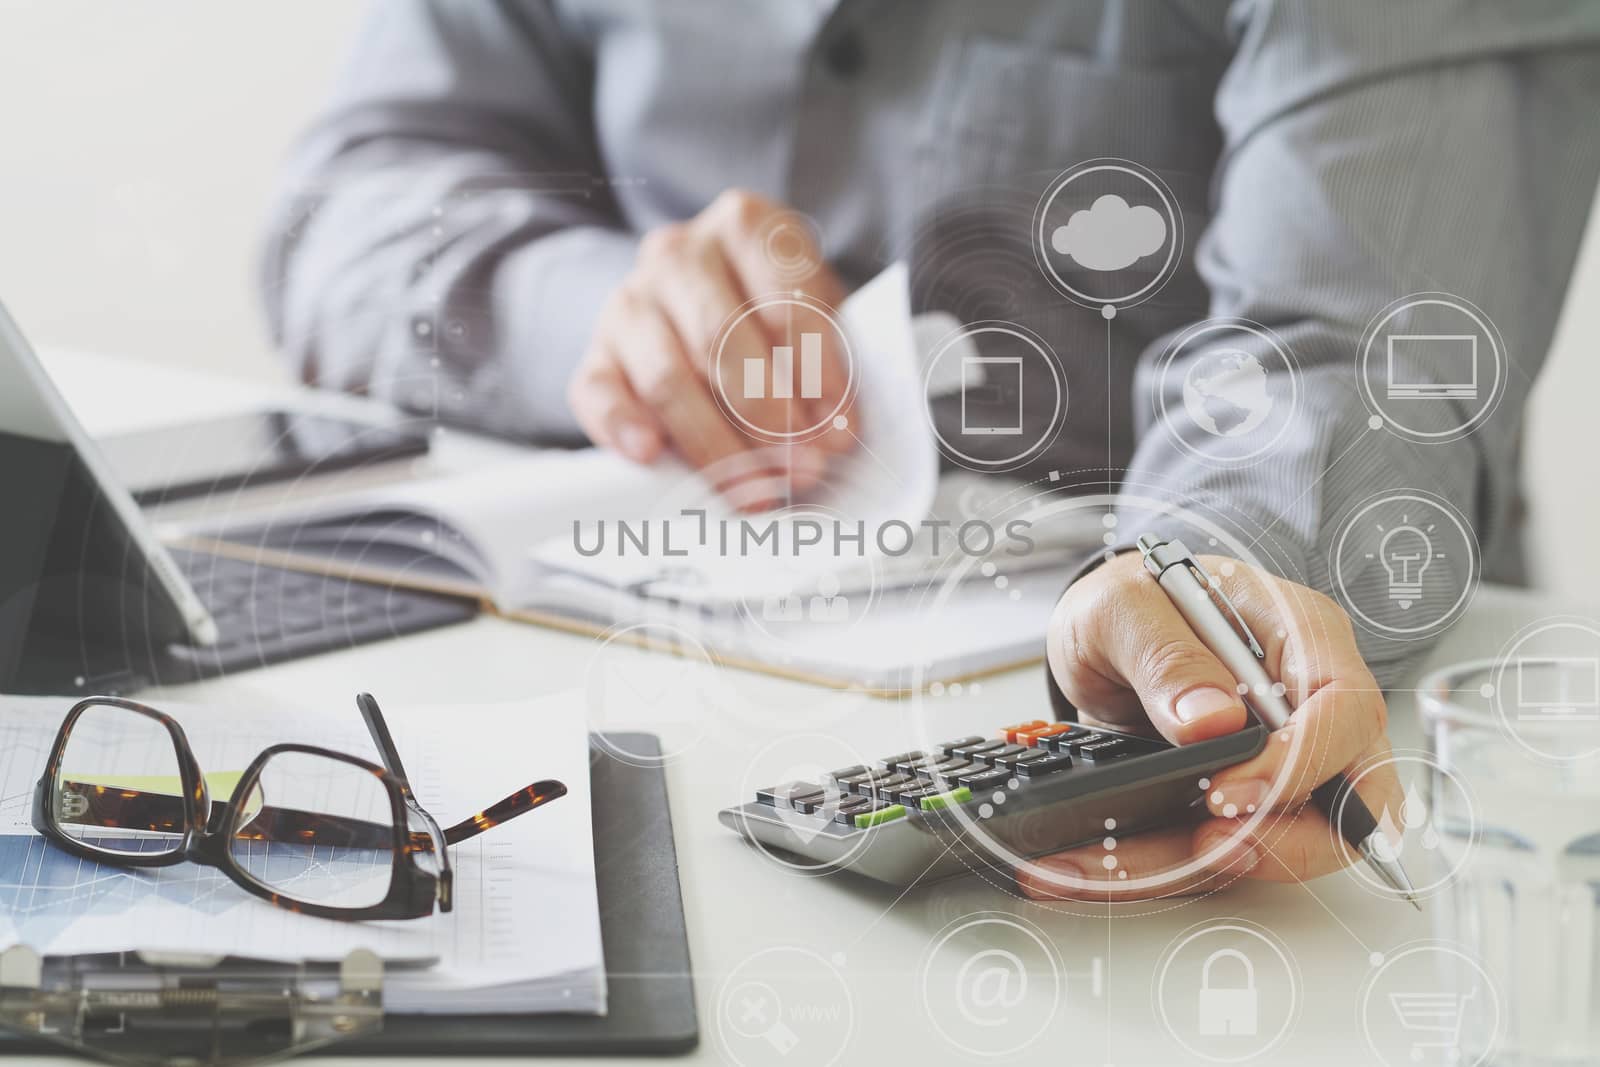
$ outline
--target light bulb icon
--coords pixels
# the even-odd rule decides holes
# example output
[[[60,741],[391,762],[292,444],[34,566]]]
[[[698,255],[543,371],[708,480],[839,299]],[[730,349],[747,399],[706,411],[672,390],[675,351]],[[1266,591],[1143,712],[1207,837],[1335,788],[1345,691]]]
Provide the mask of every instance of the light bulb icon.
[[[1403,516],[1401,524],[1386,532],[1379,545],[1377,557],[1388,578],[1388,596],[1404,611],[1422,596],[1423,577],[1436,556],[1429,533],[1410,523],[1409,516]]]

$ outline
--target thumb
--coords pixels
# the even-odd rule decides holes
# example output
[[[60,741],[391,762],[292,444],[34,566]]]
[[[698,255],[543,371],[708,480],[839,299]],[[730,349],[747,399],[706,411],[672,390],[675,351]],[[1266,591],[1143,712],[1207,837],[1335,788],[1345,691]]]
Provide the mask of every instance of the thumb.
[[[1198,638],[1170,600],[1150,583],[1141,584],[1154,595],[1140,598],[1141,624],[1121,627],[1126,644],[1110,649],[1115,667],[1137,695],[1153,726],[1173,744],[1185,745],[1238,731],[1248,723],[1248,714],[1231,673]]]

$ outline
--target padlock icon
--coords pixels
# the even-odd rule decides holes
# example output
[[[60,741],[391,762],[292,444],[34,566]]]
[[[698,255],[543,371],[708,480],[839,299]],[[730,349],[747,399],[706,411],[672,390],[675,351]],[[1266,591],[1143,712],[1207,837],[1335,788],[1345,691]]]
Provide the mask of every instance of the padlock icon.
[[[1210,954],[1202,965],[1201,984],[1198,999],[1198,1029],[1202,1036],[1255,1036],[1258,1031],[1258,994],[1253,963],[1243,952],[1233,948],[1221,948]],[[1213,968],[1222,959],[1235,959],[1243,965],[1243,986],[1218,986],[1213,984]]]

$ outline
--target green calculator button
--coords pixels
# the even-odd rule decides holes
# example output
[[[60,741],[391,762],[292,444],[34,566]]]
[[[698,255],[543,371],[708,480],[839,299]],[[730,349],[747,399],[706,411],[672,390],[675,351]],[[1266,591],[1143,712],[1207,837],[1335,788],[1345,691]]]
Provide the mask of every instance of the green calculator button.
[[[951,791],[934,796],[923,798],[920,803],[921,811],[931,811],[945,808],[951,805],[964,803],[973,799],[969,788],[963,786]]]
[[[862,814],[855,816],[855,828],[864,829],[907,816],[907,812],[904,806],[897,804],[872,812]]]

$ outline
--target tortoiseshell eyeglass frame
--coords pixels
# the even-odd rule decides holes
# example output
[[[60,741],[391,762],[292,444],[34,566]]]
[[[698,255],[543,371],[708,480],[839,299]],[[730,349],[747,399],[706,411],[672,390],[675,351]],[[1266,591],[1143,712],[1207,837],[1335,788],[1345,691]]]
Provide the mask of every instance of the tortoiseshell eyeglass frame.
[[[69,710],[58,732],[44,773],[34,789],[32,825],[57,848],[94,862],[127,867],[165,867],[187,861],[217,868],[243,889],[282,908],[317,917],[346,920],[416,919],[452,908],[452,874],[447,848],[567,794],[567,786],[556,780],[537,781],[444,830],[413,796],[397,749],[374,697],[362,692],[356,701],[384,765],[317,746],[288,743],[268,747],[251,762],[226,802],[214,802],[183,729],[171,716],[138,702],[103,695],[84,699]],[[336,907],[286,896],[253,877],[235,858],[228,842],[235,838],[351,848],[388,849],[392,857],[390,883],[383,901],[367,907]],[[61,780],[61,765],[72,729],[84,713],[95,707],[110,707],[144,716],[162,725],[174,744],[182,796]],[[301,753],[349,764],[377,777],[389,798],[391,821],[388,825],[346,817],[248,803],[270,758],[283,753]],[[182,832],[181,838],[166,852],[119,853],[70,836],[62,829],[62,819],[76,825]],[[55,803],[60,783],[85,805],[82,811],[63,814]],[[435,857],[436,870],[425,870],[417,858],[426,853]]]

